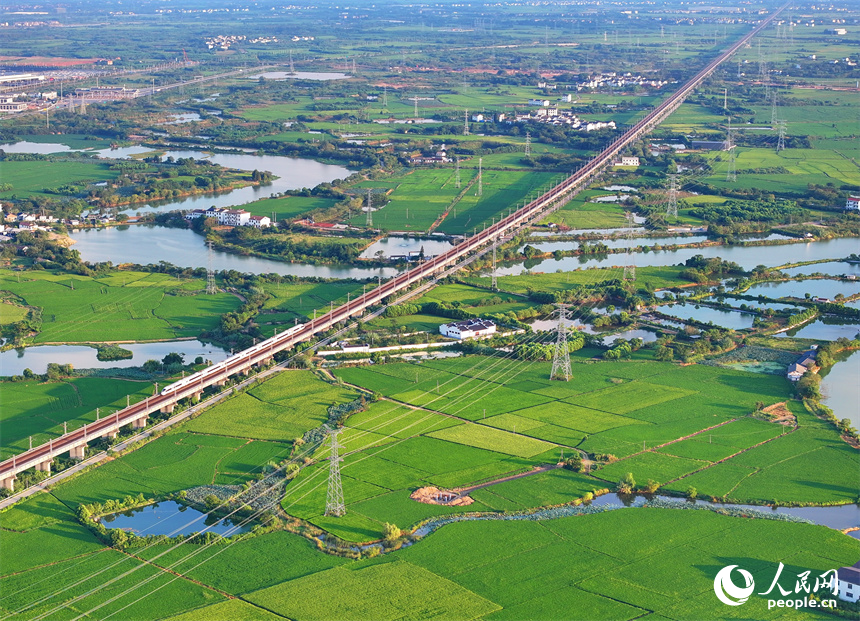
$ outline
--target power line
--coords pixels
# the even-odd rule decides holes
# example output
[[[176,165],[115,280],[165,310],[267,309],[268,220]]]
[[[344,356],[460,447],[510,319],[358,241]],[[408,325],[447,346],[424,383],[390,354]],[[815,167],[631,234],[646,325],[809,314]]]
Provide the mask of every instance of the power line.
[[[678,217],[678,203],[677,199],[678,187],[678,174],[670,174],[668,176],[670,184],[668,196],[667,216]]]
[[[729,117],[727,132],[726,149],[729,154],[729,162],[726,181],[730,182],[734,182],[737,180],[736,155],[733,135],[733,131],[731,125],[731,118]]]
[[[623,280],[628,281],[635,281],[636,277],[635,258],[632,249],[633,244],[634,216],[632,212],[626,212],[625,216],[627,220],[627,262],[624,267]]]

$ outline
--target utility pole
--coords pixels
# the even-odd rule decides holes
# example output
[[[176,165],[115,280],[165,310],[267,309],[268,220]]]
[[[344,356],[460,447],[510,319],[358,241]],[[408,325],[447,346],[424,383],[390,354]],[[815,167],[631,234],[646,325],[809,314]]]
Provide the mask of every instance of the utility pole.
[[[567,327],[566,325],[568,304],[557,304],[559,320],[557,330],[557,340],[554,348],[552,365],[550,379],[557,379],[565,381],[570,381],[572,372],[567,341]]]
[[[339,429],[330,429],[328,433],[331,441],[330,448],[330,464],[326,504],[324,515],[340,517],[346,514],[340,472],[340,460],[338,449],[343,447],[338,444],[337,437],[341,430]]]
[[[207,257],[207,280],[206,293],[209,295],[214,295],[217,291],[215,281],[213,265],[213,252],[212,241],[208,241],[207,244],[208,248]]]

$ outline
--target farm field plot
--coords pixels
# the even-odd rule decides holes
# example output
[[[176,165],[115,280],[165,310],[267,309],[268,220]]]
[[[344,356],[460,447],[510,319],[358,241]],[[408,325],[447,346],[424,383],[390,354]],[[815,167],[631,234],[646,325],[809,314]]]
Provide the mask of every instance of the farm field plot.
[[[290,196],[272,199],[264,199],[245,204],[242,208],[254,215],[266,216],[272,218],[273,212],[277,221],[295,218],[300,215],[318,209],[328,209],[335,204],[336,200],[320,197]]]
[[[125,407],[127,395],[134,401],[139,401],[152,393],[151,383],[117,379],[80,377],[66,380],[41,383],[36,381],[7,382],[2,385],[3,398],[0,416],[3,431],[0,456],[4,459],[13,453],[19,453],[29,448],[29,439],[32,435],[34,446],[62,435],[64,421],[68,424],[69,431],[96,420],[96,408],[101,408],[102,415]]]
[[[641,484],[650,479],[662,484],[688,473],[706,467],[710,462],[675,457],[654,452],[646,452],[604,467],[594,473],[598,477],[612,483],[616,482],[629,472],[633,474],[635,479]]]
[[[273,297],[265,302],[263,311],[258,317],[259,323],[265,323],[267,319],[267,313],[274,312],[280,315],[287,314],[288,322],[291,326],[294,318],[304,321],[311,319],[317,309],[320,316],[329,309],[332,302],[336,305],[346,302],[348,293],[354,295],[361,292],[362,288],[354,283],[345,282],[317,283],[299,283],[266,284],[263,289]],[[278,320],[283,322],[283,317]]]
[[[580,198],[587,193],[582,193],[566,204],[562,208],[543,219],[540,223],[553,223],[567,226],[573,229],[590,229],[619,228],[626,225],[623,206],[613,203],[599,203],[589,202],[584,198]],[[599,194],[607,194],[605,191]]]
[[[457,610],[457,618],[474,619],[499,609],[497,605],[461,586],[416,565],[401,560],[389,563],[369,566],[359,569],[336,568],[250,594],[246,598],[290,618],[316,620],[358,618],[372,609],[374,618],[381,621],[408,618],[439,619],[451,617],[451,611]],[[325,590],[330,594],[323,603],[319,599],[303,597],[307,593],[317,593]],[[393,584],[399,585],[395,591],[389,587]]]
[[[65,161],[58,159],[49,162],[41,161],[0,161],[0,176],[4,183],[12,184],[12,189],[0,192],[0,198],[36,196],[51,196],[43,190],[52,190],[67,184],[79,184],[83,182],[96,183],[115,179],[121,171],[110,170],[111,162],[91,162]]]
[[[8,272],[0,272],[0,287],[21,296],[28,304],[42,309],[41,329],[34,339],[37,343],[59,342],[63,343],[156,340],[197,336],[203,331],[215,328],[221,315],[236,309],[242,303],[235,297],[225,293],[213,295],[170,295],[169,292],[178,289],[189,291],[187,282],[156,273],[140,277],[138,273],[130,272],[124,284],[117,283],[119,274],[103,280],[82,276],[45,272],[27,272],[26,279],[20,282]],[[202,289],[203,281],[195,281],[194,290]]]
[[[343,403],[353,400],[358,396],[354,391],[333,386],[318,379],[309,371],[291,371],[278,374],[273,378],[215,407],[203,416],[189,422],[184,428],[196,432],[262,440],[289,441],[301,436],[304,432],[321,424],[327,419],[327,407],[335,403]]]
[[[461,188],[456,187],[453,164],[444,168],[422,169],[413,170],[401,178],[394,180],[394,185],[388,197],[390,202],[373,214],[374,225],[387,230],[427,230],[445,210],[475,175],[477,171],[461,168]],[[358,225],[364,225],[365,214],[361,213],[353,218],[352,223]],[[369,182],[368,186],[374,185]]]
[[[48,618],[62,618],[85,613],[104,618],[113,615],[134,621],[171,616],[187,610],[227,600],[224,596],[215,591],[112,550],[107,550],[60,562],[55,565],[33,569],[2,579],[3,594],[0,598],[0,605],[6,611],[21,611],[20,616],[28,619],[42,615]],[[158,597],[145,597],[152,593],[157,593]]]
[[[621,254],[618,258],[619,266],[602,268],[579,269],[559,273],[535,272],[520,275],[498,276],[498,285],[501,290],[525,295],[531,289],[551,292],[568,290],[571,285],[593,285],[622,278],[624,269],[620,265],[625,260]],[[637,285],[650,290],[674,287],[684,283],[678,276],[682,268],[677,266],[637,267]],[[465,281],[482,286],[489,286],[490,278],[470,276]],[[550,268],[552,264],[548,263],[545,267]]]
[[[438,228],[439,231],[451,234],[463,234],[476,228],[480,229],[493,218],[498,218],[502,211],[512,208],[525,200],[530,193],[535,192],[557,176],[552,173],[545,173],[522,171],[509,171],[483,170],[483,196],[476,196],[477,188],[473,187],[456,206]],[[478,162],[472,162],[476,166]]]
[[[428,434],[431,437],[465,445],[520,457],[530,458],[552,449],[554,445],[527,437],[521,436],[483,425],[471,424],[465,424]]]

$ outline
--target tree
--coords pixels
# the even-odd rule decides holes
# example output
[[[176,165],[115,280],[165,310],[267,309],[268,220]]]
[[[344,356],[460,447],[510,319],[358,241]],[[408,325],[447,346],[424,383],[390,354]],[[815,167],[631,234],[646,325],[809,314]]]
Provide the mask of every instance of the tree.
[[[166,355],[162,360],[162,363],[166,366],[173,364],[184,364],[184,354],[180,353],[172,352]]]
[[[697,496],[697,489],[691,486],[686,489],[686,494],[689,499],[695,499]]]
[[[383,537],[386,543],[392,543],[399,539],[401,535],[401,531],[396,525],[388,523],[384,523],[383,530]]]
[[[616,487],[616,491],[623,494],[628,494],[632,493],[635,488],[636,483],[632,473],[628,472],[625,476],[620,479]]]

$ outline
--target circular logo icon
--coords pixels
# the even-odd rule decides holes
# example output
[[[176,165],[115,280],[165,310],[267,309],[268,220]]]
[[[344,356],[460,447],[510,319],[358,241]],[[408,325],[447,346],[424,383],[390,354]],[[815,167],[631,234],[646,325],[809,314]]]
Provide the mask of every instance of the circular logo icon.
[[[742,587],[738,587],[732,580],[731,575],[732,570],[738,567],[737,565],[731,565],[720,570],[715,577],[714,582],[714,590],[716,595],[720,601],[727,605],[734,606],[739,606],[746,602],[755,589],[753,577],[748,571],[738,568],[737,570],[743,578],[745,583]]]

